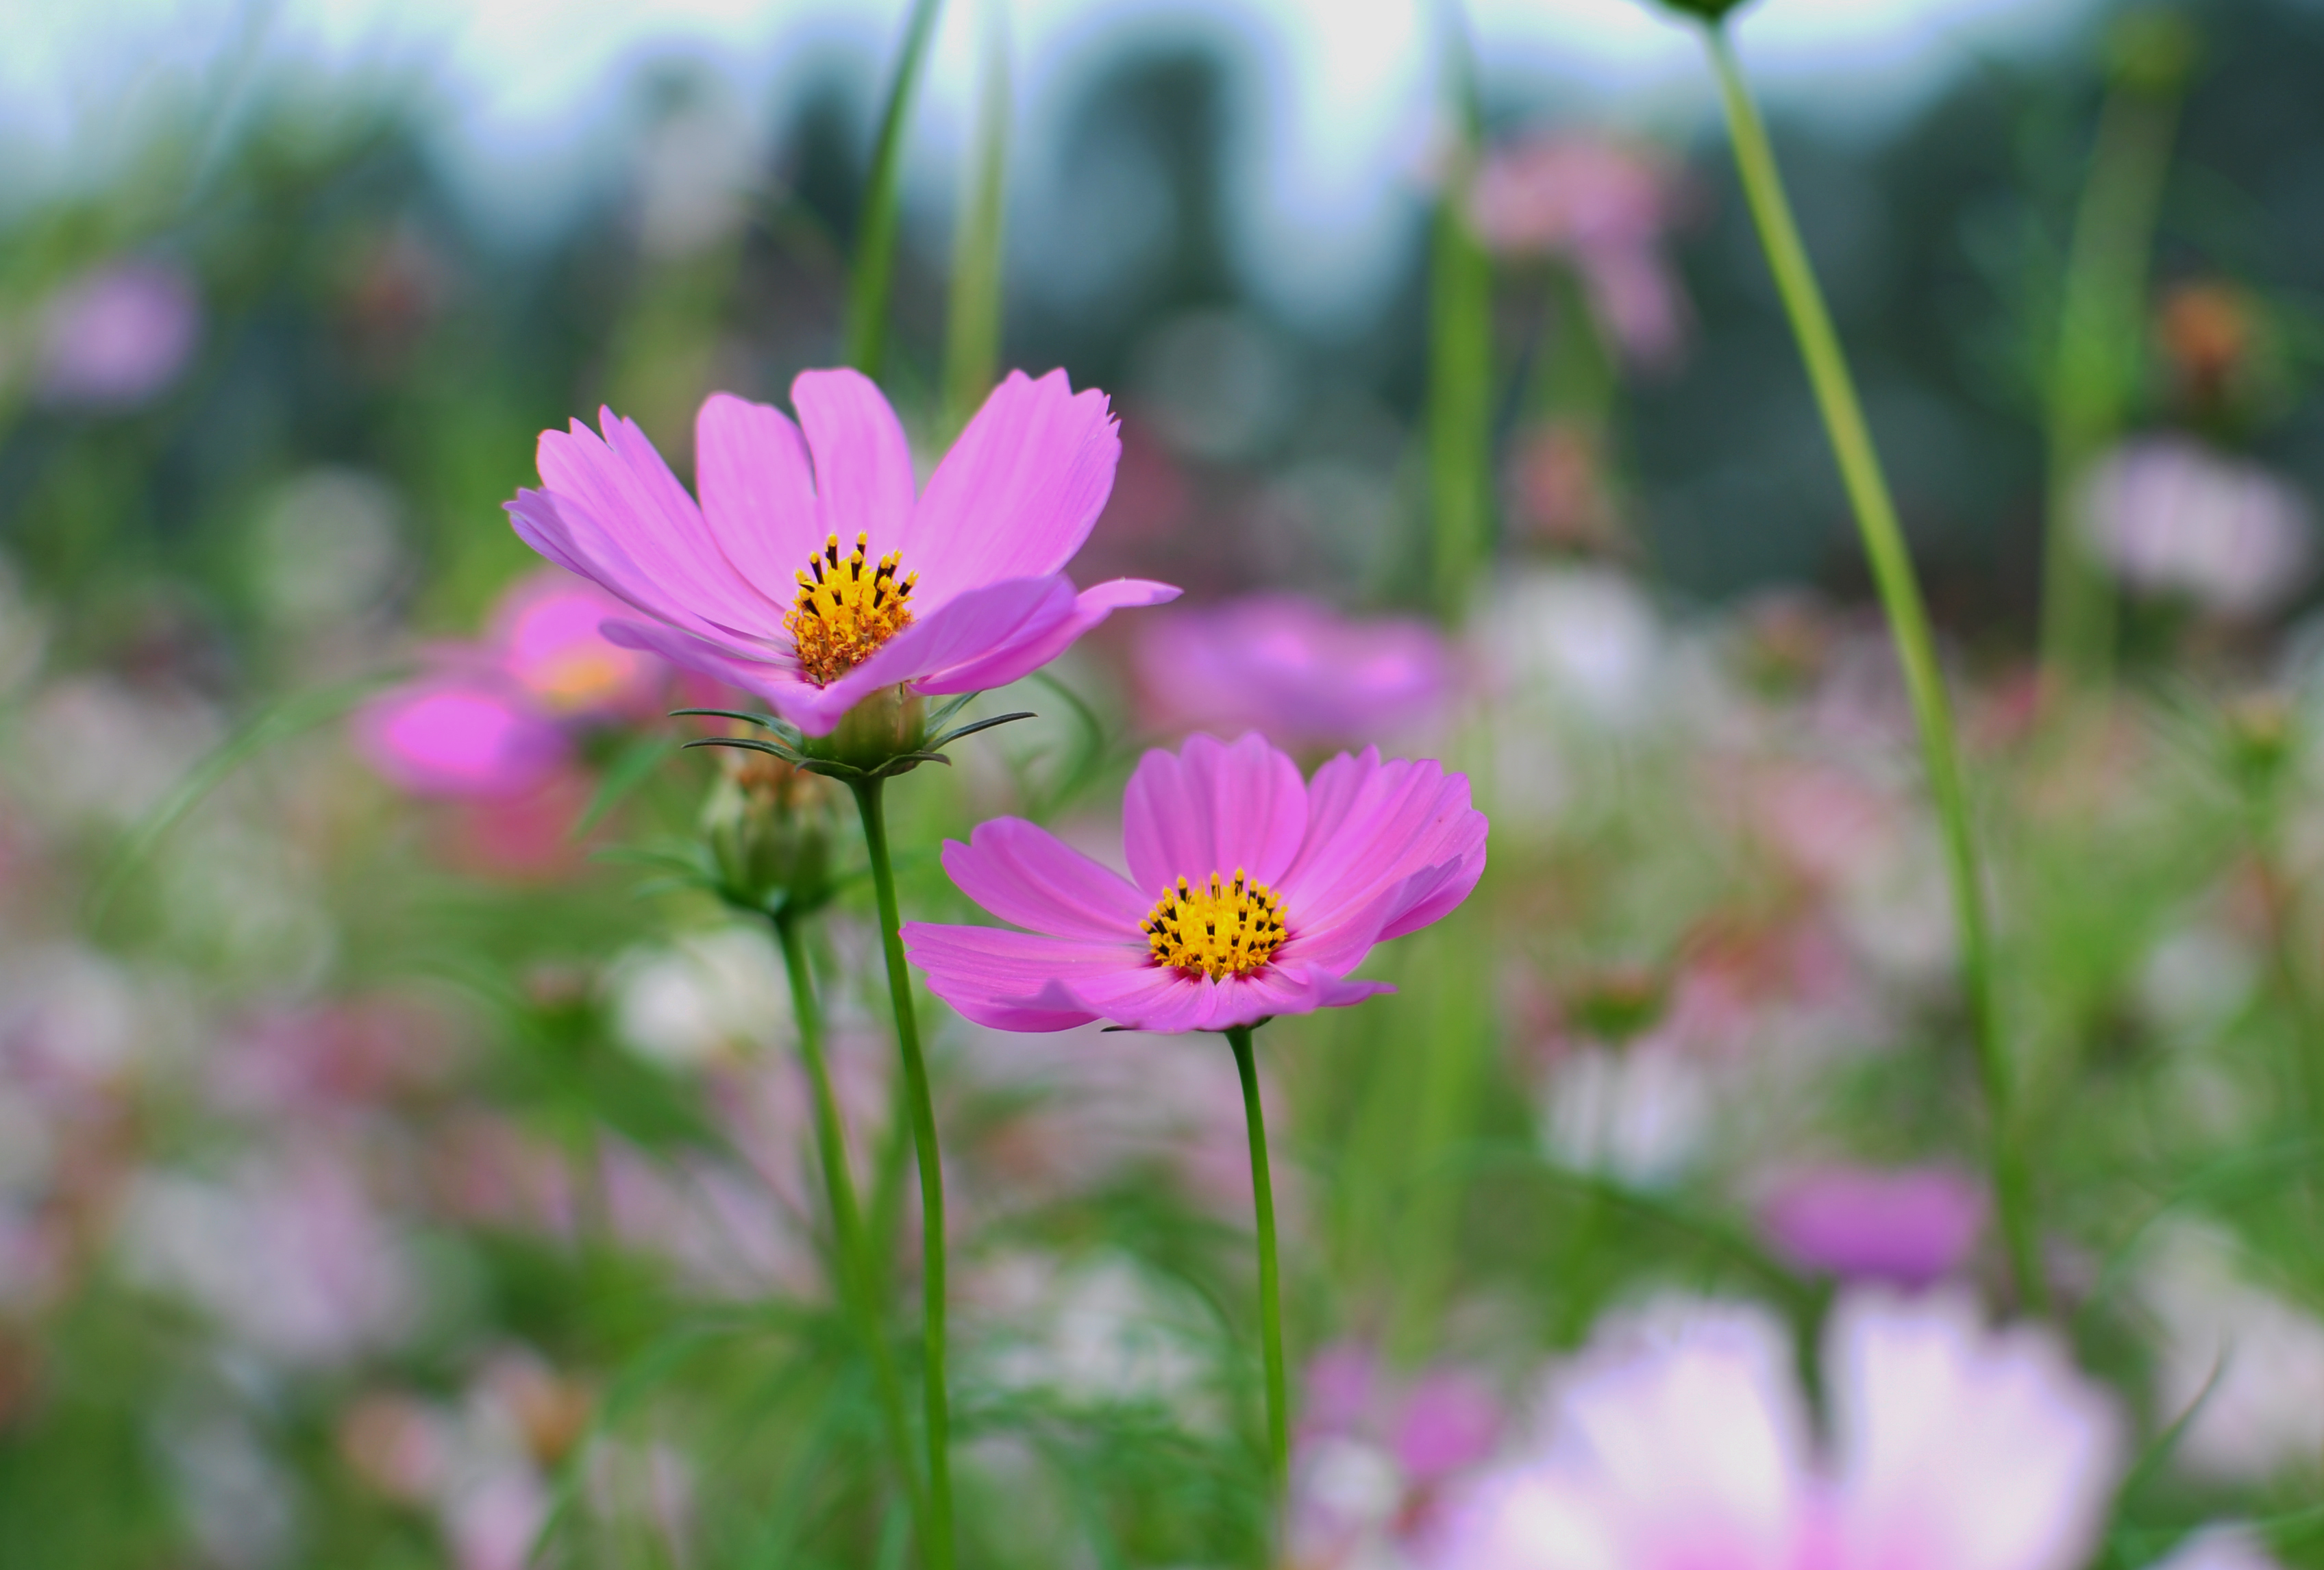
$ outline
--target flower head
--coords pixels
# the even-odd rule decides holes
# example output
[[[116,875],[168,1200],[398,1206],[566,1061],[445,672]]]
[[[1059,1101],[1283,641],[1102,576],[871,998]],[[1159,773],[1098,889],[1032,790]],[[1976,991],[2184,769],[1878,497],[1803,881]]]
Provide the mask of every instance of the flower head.
[[[2110,1403],[2042,1332],[1987,1333],[1966,1301],[1944,1297],[1909,1302],[1858,1294],[1837,1308],[1824,1349],[1831,1441],[1818,1447],[1794,1380],[1788,1339],[1772,1318],[1752,1308],[1677,1306],[1606,1333],[1556,1390],[1544,1442],[1480,1480],[1424,1560],[1449,1570],[2075,1570],[2093,1547],[2121,1458],[2118,1421]]]
[[[911,923],[903,929],[908,950],[938,996],[974,1022],[1007,1030],[1056,1031],[1100,1017],[1130,1028],[1154,1031],[1225,1030],[1278,1015],[1346,1005],[1390,988],[1348,978],[1375,944],[1426,926],[1457,907],[1484,869],[1487,820],[1471,807],[1468,779],[1429,761],[1382,760],[1375,749],[1333,757],[1305,783],[1294,762],[1254,732],[1230,745],[1196,734],[1178,752],[1149,751],[1129,782],[1123,811],[1128,880],[1020,818],[982,823],[966,844],[947,841],[943,863],[957,886],[986,909],[1033,931]]]
[[[602,585],[642,616],[607,622],[606,636],[764,697],[784,719],[809,735],[826,736],[861,699],[901,684],[926,694],[965,693],[1013,682],[1046,663],[1116,608],[1158,603],[1176,595],[1169,585],[1121,578],[1077,593],[1063,571],[1085,540],[1109,495],[1120,444],[1102,394],[1072,392],[1062,371],[1035,381],[1015,372],[997,389],[919,491],[901,425],[876,386],[855,372],[803,372],[791,388],[798,425],[777,409],[722,393],[705,401],[696,422],[698,502],[683,489],[635,423],[603,410],[600,431],[544,432],[538,451],[542,489],[521,491],[508,506],[518,534],[546,557]]]
[[[1408,618],[1347,619],[1303,596],[1265,593],[1213,607],[1167,613],[1141,623],[1135,656],[1139,680],[1155,712],[1167,722],[1233,728],[1249,725],[1277,737],[1338,742],[1374,741],[1425,722],[1449,698],[1453,682],[1452,658],[1443,638],[1425,622]]]

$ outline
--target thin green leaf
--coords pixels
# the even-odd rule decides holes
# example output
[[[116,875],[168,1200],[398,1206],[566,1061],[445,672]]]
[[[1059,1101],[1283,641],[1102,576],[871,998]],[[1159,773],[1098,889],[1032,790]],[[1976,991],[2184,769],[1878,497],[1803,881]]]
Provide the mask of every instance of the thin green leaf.
[[[849,364],[876,380],[883,363],[889,323],[890,296],[899,216],[900,167],[904,132],[941,7],[941,0],[917,0],[909,15],[887,96],[866,193],[853,271],[847,313],[846,357]]]
[[[982,7],[982,56],[969,179],[954,242],[943,379],[944,429],[947,436],[963,429],[994,385],[999,374],[1004,302],[1003,275],[1007,150],[1011,105],[1010,55],[1005,6],[992,3]]]
[[[589,802],[568,832],[568,839],[580,840],[649,778],[669,747],[665,738],[641,735],[626,746],[605,770]]]
[[[1016,712],[1010,713],[974,721],[948,732],[927,744],[930,749],[945,747],[959,739],[983,730],[1019,721],[1038,717],[1034,712]]]

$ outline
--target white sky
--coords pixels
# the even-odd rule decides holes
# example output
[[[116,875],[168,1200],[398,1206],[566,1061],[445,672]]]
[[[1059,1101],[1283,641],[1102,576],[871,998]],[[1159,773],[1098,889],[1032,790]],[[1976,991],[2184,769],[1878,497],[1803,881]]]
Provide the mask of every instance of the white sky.
[[[134,136],[135,105],[174,85],[190,86],[254,37],[265,56],[305,70],[363,66],[404,73],[425,86],[453,167],[479,198],[520,223],[530,210],[546,216],[603,173],[628,71],[643,53],[682,53],[715,65],[750,114],[765,115],[786,72],[839,52],[884,62],[906,8],[905,0],[0,0],[0,141],[21,175],[97,167]],[[1038,151],[1056,83],[1132,37],[1200,30],[1240,35],[1263,69],[1257,101],[1238,106],[1247,133],[1236,198],[1246,252],[1300,258],[1284,289],[1319,309],[1362,290],[1425,145],[1434,104],[1435,0],[997,0],[1008,5],[1020,108],[1018,149]],[[2022,50],[2070,24],[2096,0],[1759,0],[1740,14],[1741,48],[1769,97],[1872,124],[1982,52]],[[1645,0],[1468,0],[1469,24],[1488,76],[1540,78],[1580,115],[1685,131],[1711,105],[1697,39]],[[972,91],[980,0],[950,0],[915,131],[912,171],[919,182],[947,180]]]

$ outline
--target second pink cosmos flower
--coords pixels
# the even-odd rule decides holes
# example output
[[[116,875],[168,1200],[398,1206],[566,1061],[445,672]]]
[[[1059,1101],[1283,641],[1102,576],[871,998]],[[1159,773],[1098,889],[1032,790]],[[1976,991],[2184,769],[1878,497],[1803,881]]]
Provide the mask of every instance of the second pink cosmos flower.
[[[1020,818],[983,822],[966,844],[947,841],[943,864],[957,886],[984,908],[1032,932],[912,923],[902,929],[908,950],[939,996],[975,1023],[1019,1032],[1064,1029],[1098,1018],[1148,1032],[1218,1031],[1358,1001],[1389,987],[1348,978],[1375,944],[1417,930],[1446,915],[1473,890],[1484,868],[1488,821],[1471,805],[1468,780],[1432,761],[1382,760],[1375,750],[1333,757],[1307,783],[1294,762],[1254,732],[1231,745],[1197,734],[1177,753],[1149,751],[1130,779],[1122,808],[1128,880]]]
[[[899,684],[928,695],[966,693],[1014,682],[1046,663],[1115,609],[1164,602],[1179,591],[1148,580],[1116,579],[1077,593],[1064,571],[1092,529],[1111,491],[1120,444],[1103,394],[1072,391],[1062,371],[1034,381],[1011,372],[919,491],[902,426],[872,381],[850,370],[807,372],[791,387],[798,424],[775,409],[721,393],[705,402],[696,422],[697,506],[635,423],[603,410],[601,431],[544,432],[537,454],[543,484],[508,503],[518,534],[546,557],[604,586],[646,618],[608,621],[605,636],[763,696],[782,718],[809,735],[826,735],[856,702]]]

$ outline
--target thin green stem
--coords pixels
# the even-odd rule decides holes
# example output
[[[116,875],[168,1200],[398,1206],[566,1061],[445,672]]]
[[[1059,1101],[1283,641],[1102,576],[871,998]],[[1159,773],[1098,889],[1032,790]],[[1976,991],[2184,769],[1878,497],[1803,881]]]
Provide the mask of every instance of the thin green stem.
[[[1466,201],[1481,120],[1470,45],[1457,0],[1439,0],[1445,89],[1462,138],[1451,155],[1432,228],[1429,287],[1430,320],[1426,415],[1431,505],[1430,567],[1434,607],[1447,621],[1458,622],[1491,544],[1492,336],[1490,263],[1467,217]]]
[[[1004,298],[1003,256],[1008,135],[1011,104],[1009,46],[1005,8],[996,0],[987,0],[982,21],[982,60],[970,173],[954,243],[943,383],[945,428],[948,435],[962,430],[991,390],[999,375]]]
[[[1926,611],[1894,506],[1845,357],[1794,221],[1766,131],[1725,32],[1714,24],[1705,30],[1744,191],[1800,351],[1858,527],[1908,691],[1944,849],[1959,936],[1962,985],[1988,1115],[1991,1180],[2020,1299],[2037,1312],[2047,1312],[2047,1291],[2037,1256],[2025,1170],[2014,1114],[2011,1070],[1998,1035],[1992,951],[1978,856],[1954,729]]]
[[[908,1096],[922,1198],[925,1360],[924,1394],[930,1506],[926,1562],[935,1570],[949,1570],[954,1561],[953,1506],[949,1465],[949,1415],[945,1373],[946,1263],[945,1198],[933,1101],[900,935],[900,923],[884,813],[884,778],[876,776],[849,782],[859,809],[874,885],[889,987]]]
[[[801,925],[803,917],[787,912],[772,918],[783,956],[798,1029],[800,1056],[810,1079],[819,1153],[831,1215],[839,1284],[851,1320],[863,1337],[896,1469],[905,1486],[916,1532],[924,1542],[928,1538],[927,1502],[911,1448],[900,1382],[879,1310],[859,1204],[848,1161],[844,1131],[823,1051],[824,1025]]]
[[[1271,1498],[1280,1503],[1288,1475],[1288,1428],[1286,1381],[1282,1334],[1276,1221],[1266,1131],[1253,1049],[1251,1026],[1236,1026],[1224,1032],[1235,1055],[1244,1100],[1255,1206],[1263,1363],[1267,1398]]]
[[[941,6],[941,0],[917,0],[909,15],[888,92],[867,185],[850,286],[845,336],[847,363],[868,376],[878,377],[885,353],[890,290],[899,222],[900,163],[904,132]]]
[[[2042,621],[2043,669],[2054,683],[2074,678],[2101,684],[2110,666],[2115,637],[2115,605],[2111,584],[2078,529],[2080,493],[2090,464],[2118,429],[2138,383],[2148,271],[2179,107],[2174,82],[2154,82],[2132,75],[2114,87],[2102,112],[2062,285],[2048,396],[2048,466]]]

